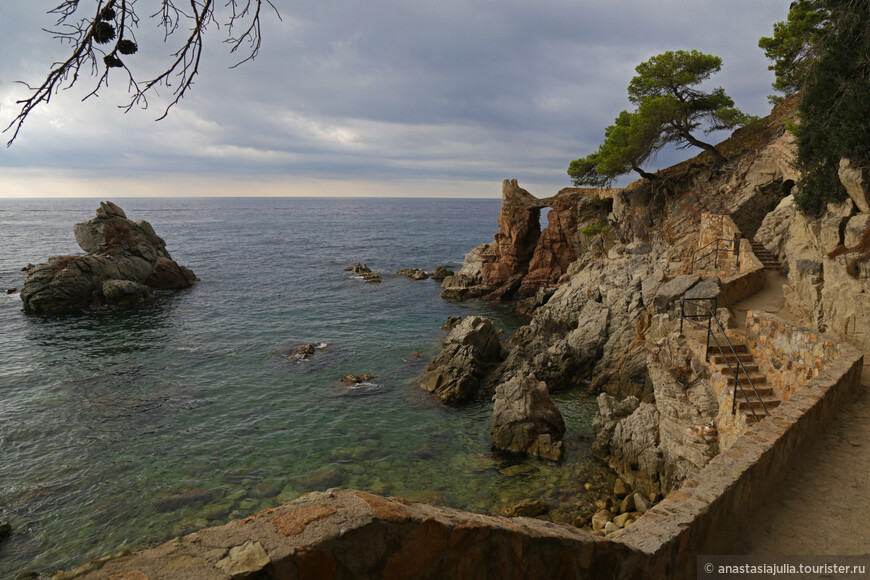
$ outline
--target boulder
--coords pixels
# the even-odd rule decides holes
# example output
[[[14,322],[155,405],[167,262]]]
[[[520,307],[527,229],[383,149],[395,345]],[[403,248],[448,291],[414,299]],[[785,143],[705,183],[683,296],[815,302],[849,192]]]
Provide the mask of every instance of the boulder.
[[[702,279],[700,275],[685,274],[676,277],[659,287],[653,301],[655,309],[659,312],[664,312],[671,309],[673,304],[677,301],[690,289]]]
[[[533,375],[521,373],[510,380],[497,386],[494,397],[492,440],[495,448],[518,453],[525,453],[557,461],[562,458],[564,451],[562,440],[565,430],[565,425],[561,414],[550,397],[546,383],[537,380]]]
[[[424,270],[415,268],[404,268],[406,269],[401,269],[396,272],[398,275],[402,275],[414,280],[425,280],[430,276]]]
[[[793,195],[789,195],[780,201],[776,208],[765,216],[758,230],[755,235],[754,240],[763,244],[766,249],[781,260],[785,255],[784,247],[790,233],[791,227],[795,217],[796,209]]]
[[[851,217],[847,223],[844,232],[844,246],[847,248],[857,248],[862,242],[870,224],[870,213],[861,213]]]
[[[528,498],[517,502],[506,505],[501,510],[503,514],[514,517],[535,517],[549,512],[549,504],[545,501],[533,498]]]
[[[379,274],[374,272],[365,264],[360,264],[359,262],[355,262],[353,266],[345,268],[345,271],[349,271],[355,275],[361,277],[364,281],[372,283],[379,283],[383,281]]]
[[[453,404],[464,402],[474,396],[479,389],[481,381],[489,370],[502,359],[502,347],[497,333],[491,321],[477,316],[470,316],[454,327],[443,344],[441,352],[427,365],[421,383],[422,388],[444,403]]]
[[[847,157],[840,160],[838,175],[850,198],[854,201],[860,212],[865,213],[870,213],[870,168],[859,166]]]
[[[76,224],[73,229],[77,242],[88,255],[52,257],[47,262],[34,266],[28,265],[21,296],[26,311],[60,313],[105,306],[127,306],[141,303],[153,297],[152,290],[177,289],[190,287],[197,279],[192,271],[176,264],[166,249],[164,240],[157,235],[149,223],[143,220],[134,222],[128,219],[121,208],[110,202],[101,202],[94,219]]]
[[[448,277],[454,275],[453,271],[444,266],[438,266],[435,270],[430,276],[433,280],[442,281]]]

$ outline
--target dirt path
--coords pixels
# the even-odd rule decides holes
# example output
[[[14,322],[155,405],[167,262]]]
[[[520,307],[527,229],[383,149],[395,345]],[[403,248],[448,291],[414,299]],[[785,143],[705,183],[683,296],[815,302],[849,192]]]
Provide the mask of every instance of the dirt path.
[[[870,510],[870,404],[870,366],[865,366],[862,378],[862,388],[852,403],[840,412],[834,421],[795,463],[780,488],[764,500],[761,509],[751,516],[748,528],[733,544],[731,554],[817,555],[857,555],[870,554],[870,528],[866,519]]]
[[[764,499],[760,510],[750,516],[745,530],[733,543],[730,554],[816,555],[857,555],[870,554],[870,526],[867,521],[870,510],[870,359],[870,354],[866,354],[861,389],[853,401],[843,409],[828,427],[797,460],[778,489]],[[761,292],[738,304],[733,309],[740,328],[745,328],[746,310],[755,309],[773,312],[784,318],[793,319],[783,308],[782,284],[787,280],[776,272],[766,271],[766,287]]]

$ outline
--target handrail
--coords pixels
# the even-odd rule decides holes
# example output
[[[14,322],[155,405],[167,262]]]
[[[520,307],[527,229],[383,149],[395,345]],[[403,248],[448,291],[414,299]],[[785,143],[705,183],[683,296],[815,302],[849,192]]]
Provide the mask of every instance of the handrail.
[[[708,257],[711,255],[715,255],[714,267],[718,268],[718,259],[720,251],[734,253],[739,261],[739,242],[740,238],[726,239],[728,238],[718,238],[693,251],[692,256],[692,260],[690,269],[690,273],[693,273],[695,264]],[[696,258],[695,255],[700,252],[715,244],[716,248]],[[732,248],[720,248],[720,242],[725,242],[732,245]]]
[[[732,414],[736,414],[737,391],[738,387],[756,422],[760,421],[749,398],[740,382],[738,371],[742,371],[754,394],[766,415],[770,414],[768,410],[732,344],[725,331],[715,314],[717,305],[717,298],[683,298],[681,300],[681,312],[680,331],[682,335],[684,320],[690,323],[707,329],[707,334],[705,348],[705,363],[709,357],[710,338],[712,338],[718,350],[729,369],[735,381],[734,391],[732,399]],[[723,347],[713,332],[713,320],[719,329],[737,364],[736,370],[730,363]],[[707,314],[686,314],[685,309],[686,302],[690,303],[697,309],[705,310]],[[712,301],[712,309],[698,303],[702,301]],[[706,324],[698,322],[699,318],[707,318]]]

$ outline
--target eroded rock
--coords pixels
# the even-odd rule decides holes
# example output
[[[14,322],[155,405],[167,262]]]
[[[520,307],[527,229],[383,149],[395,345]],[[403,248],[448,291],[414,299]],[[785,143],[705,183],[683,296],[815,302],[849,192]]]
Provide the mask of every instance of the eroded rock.
[[[454,327],[444,342],[440,353],[427,366],[421,382],[422,388],[444,403],[457,404],[468,400],[476,394],[484,377],[493,366],[502,360],[503,348],[492,322],[482,317],[472,316],[466,318]]]
[[[561,414],[550,397],[546,383],[539,381],[532,375],[521,373],[512,379],[496,387],[494,397],[492,439],[495,448],[520,453],[525,453],[553,460],[560,460],[565,452],[562,441],[565,430],[565,425]]]
[[[128,219],[121,208],[110,202],[102,202],[96,212],[96,217],[88,221],[75,224],[73,229],[77,242],[89,255],[52,257],[45,263],[28,267],[20,295],[26,311],[60,313],[105,306],[124,307],[142,303],[153,297],[152,290],[179,289],[191,286],[197,279],[193,272],[173,261],[165,246],[164,240],[157,236],[150,224],[143,220],[135,222]]]

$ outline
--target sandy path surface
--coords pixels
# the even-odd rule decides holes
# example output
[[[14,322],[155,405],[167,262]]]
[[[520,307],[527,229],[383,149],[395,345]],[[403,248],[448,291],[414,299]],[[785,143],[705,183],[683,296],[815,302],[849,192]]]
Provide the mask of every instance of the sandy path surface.
[[[747,530],[732,544],[732,554],[819,555],[855,555],[870,554],[870,527],[866,518],[870,512],[870,366],[865,366],[860,391],[852,403],[841,411],[832,423],[793,465],[781,487],[765,499],[760,510],[751,516]]]
[[[867,520],[870,515],[870,359],[866,353],[861,388],[853,401],[843,409],[819,438],[815,440],[797,460],[778,489],[764,499],[760,510],[750,516],[745,531],[732,543],[731,554],[815,555],[857,555],[870,554],[870,525]],[[766,288],[733,308],[740,329],[745,327],[746,310],[753,309],[775,312],[783,318],[793,319],[783,308],[782,285],[787,280],[776,272],[766,271]]]

